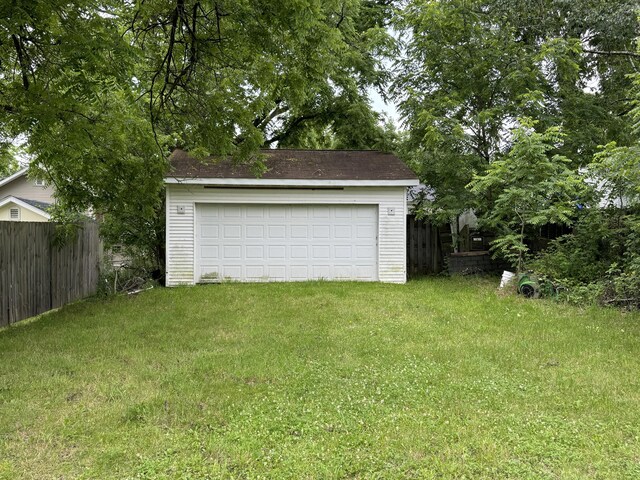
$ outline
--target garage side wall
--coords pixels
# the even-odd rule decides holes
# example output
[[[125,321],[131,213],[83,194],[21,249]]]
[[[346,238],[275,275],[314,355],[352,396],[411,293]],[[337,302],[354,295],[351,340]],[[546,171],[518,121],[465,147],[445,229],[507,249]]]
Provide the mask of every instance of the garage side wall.
[[[406,279],[406,187],[348,187],[334,190],[235,188],[208,188],[198,185],[181,185],[167,184],[166,189],[166,235],[167,249],[166,266],[167,270],[166,285],[171,286],[195,283],[195,218],[196,204],[203,203],[268,204],[365,204],[378,205],[378,272],[380,281],[391,283],[404,283]]]

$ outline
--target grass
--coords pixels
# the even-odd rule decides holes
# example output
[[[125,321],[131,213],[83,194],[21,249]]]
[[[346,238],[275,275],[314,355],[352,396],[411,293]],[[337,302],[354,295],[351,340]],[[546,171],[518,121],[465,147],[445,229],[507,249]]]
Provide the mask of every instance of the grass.
[[[319,283],[242,285],[232,284],[153,290],[137,296],[84,301],[27,323],[0,331],[0,478],[58,479],[65,478],[197,479],[208,478],[640,478],[640,315],[601,309],[583,309],[495,294],[496,281],[460,279],[427,279],[403,285]]]

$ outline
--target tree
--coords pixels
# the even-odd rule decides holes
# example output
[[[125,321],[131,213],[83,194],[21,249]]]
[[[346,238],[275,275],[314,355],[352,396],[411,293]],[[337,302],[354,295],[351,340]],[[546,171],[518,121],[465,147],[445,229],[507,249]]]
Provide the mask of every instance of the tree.
[[[312,0],[302,9],[297,1],[246,1],[178,0],[122,2],[115,0],[28,0],[0,4],[0,127],[3,139],[24,136],[34,159],[30,169],[56,186],[59,218],[68,218],[69,212],[94,211],[106,220],[102,233],[114,244],[126,241],[162,263],[162,180],[167,168],[166,158],[173,147],[189,148],[194,155],[231,154],[240,161],[250,161],[259,147],[289,143],[309,125],[329,129],[346,145],[360,145],[369,141],[376,119],[367,103],[366,88],[384,83],[378,58],[393,47],[383,21],[391,6],[386,1],[334,0]],[[362,126],[347,130],[344,125]]]
[[[201,148],[220,154],[234,153],[243,156],[261,146],[270,146],[286,141],[310,124],[339,125],[338,116],[367,128],[371,127],[365,87],[380,84],[384,79],[379,66],[379,55],[392,48],[392,42],[383,25],[386,3],[355,0],[312,1],[303,9],[294,1],[221,2],[178,0],[174,2],[143,3],[129,13],[131,42],[142,51],[149,74],[140,78],[142,88],[148,95],[149,110],[154,127],[163,133],[180,134],[177,142],[188,149]]]
[[[624,101],[630,82],[627,75],[633,71],[633,45],[638,33],[638,19],[630,13],[637,8],[637,0],[573,2],[562,0],[445,0],[441,1],[411,0],[400,14],[397,28],[404,32],[406,56],[396,64],[398,74],[394,83],[393,94],[410,129],[406,158],[419,173],[421,180],[432,188],[436,199],[424,209],[442,224],[475,204],[475,194],[465,188],[475,172],[482,172],[511,149],[510,129],[519,117],[531,117],[538,121],[535,128],[540,132],[553,125],[562,125],[565,136],[560,153],[570,158],[574,167],[587,165],[599,145],[614,141],[627,146],[631,141],[629,125],[623,117],[628,105]]]
[[[498,237],[493,244],[493,248],[498,255],[509,261],[519,271],[523,270],[524,261],[529,249],[527,242],[527,227],[537,227],[550,223],[569,225],[574,221],[585,186],[584,181],[569,168],[570,160],[558,154],[550,155],[551,151],[557,148],[563,137],[558,127],[549,128],[543,133],[539,133],[534,130],[535,122],[524,118],[513,132],[513,145],[509,153],[502,158],[491,163],[484,174],[476,175],[468,187],[476,194],[490,196],[495,199],[488,213],[483,220],[486,225],[498,232]]]
[[[16,156],[16,149],[11,142],[0,142],[0,179],[1,179],[10,175],[19,169],[19,165]]]

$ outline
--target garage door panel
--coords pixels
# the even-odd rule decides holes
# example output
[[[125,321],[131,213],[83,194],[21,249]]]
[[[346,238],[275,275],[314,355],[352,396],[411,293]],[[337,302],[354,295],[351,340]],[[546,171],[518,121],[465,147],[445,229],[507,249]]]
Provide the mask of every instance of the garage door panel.
[[[286,235],[286,226],[284,225],[269,225],[268,228],[268,234],[270,239],[285,239]]]
[[[305,280],[309,279],[309,270],[307,265],[290,265],[290,280]]]
[[[309,234],[309,229],[308,225],[291,225],[291,231],[290,229],[291,238],[296,239],[307,239]]]
[[[312,208],[313,214],[313,218],[317,219],[328,218],[330,217],[330,210],[324,206],[315,206],[313,207]]]
[[[317,279],[328,279],[333,278],[331,275],[331,267],[327,265],[313,265],[312,268],[313,273],[312,278]]]
[[[290,251],[290,255],[291,259],[304,259],[308,258],[309,254],[309,249],[307,245],[292,245]]]
[[[268,260],[284,260],[286,257],[286,246],[282,245],[270,245],[268,248]]]
[[[313,245],[312,248],[312,253],[311,258],[315,260],[326,260],[330,259],[330,255],[331,249],[329,245]]]
[[[226,205],[222,208],[223,216],[225,218],[241,218],[242,216],[242,210],[240,206],[236,206]]]
[[[353,278],[353,269],[352,265],[335,265],[334,271],[335,273],[336,278],[341,279],[346,279]]]
[[[240,239],[242,237],[241,232],[242,234],[242,225],[232,224],[230,225],[223,225],[223,238],[227,240],[231,239],[234,240]]]
[[[238,244],[239,245],[223,245],[223,256],[222,260],[237,260],[242,258],[241,251],[242,253],[242,246]]]
[[[236,279],[242,277],[242,267],[239,265],[225,265],[221,268],[222,272],[222,277],[225,279]]]
[[[265,213],[265,208],[262,206],[247,205],[249,206],[246,206],[246,217],[249,218],[264,218]]]
[[[203,259],[213,259],[218,260],[219,256],[219,247],[216,245],[212,245],[208,246],[201,246],[200,249],[200,257]]]
[[[216,205],[208,205],[207,207],[207,211],[206,218],[202,218],[203,223],[206,223],[208,221],[213,221],[218,220],[218,219],[220,215],[220,208]]]
[[[287,269],[285,265],[271,265],[267,267],[267,276],[269,280],[282,281],[286,280],[286,271]]]
[[[355,249],[355,254],[353,257],[357,259],[369,259],[373,255],[375,255],[377,249],[373,246],[369,245],[364,245],[360,244],[355,246],[354,251]]]
[[[246,225],[246,239],[258,239],[263,240],[265,236],[265,229],[264,225],[253,225],[249,224],[251,225]]]
[[[370,276],[373,275],[377,272],[375,272],[369,267],[362,267],[354,266],[353,269],[353,277],[357,280],[368,280],[372,277]]]
[[[334,215],[336,220],[349,219],[353,218],[353,209],[345,208],[341,208],[343,209],[336,209],[335,213]]]
[[[356,230],[356,238],[361,239],[369,239],[376,236],[376,228],[372,225],[357,225]]]
[[[218,225],[202,225],[202,238],[207,239],[217,239],[219,235],[219,229]]]
[[[369,212],[363,209],[356,209],[355,212],[357,218],[366,219],[370,218],[369,217]]]
[[[247,259],[257,259],[264,260],[264,245],[248,245],[245,247],[246,251],[245,255]]]
[[[286,218],[286,207],[282,206],[271,206],[268,210],[269,214],[269,218],[274,219],[282,219]]]
[[[352,229],[351,225],[335,225],[334,228],[334,237],[337,239],[350,239],[352,236]]]
[[[377,238],[378,208],[372,205],[216,205],[199,204],[197,208],[196,240],[198,257],[196,261],[198,281],[216,281],[223,279],[246,281],[296,281],[314,279],[341,279],[378,280],[377,257]]]
[[[262,265],[246,265],[246,275],[247,279],[256,281],[265,277],[265,267]]]
[[[328,239],[330,236],[330,225],[313,225],[312,232],[312,238],[315,239]]]
[[[291,210],[290,214],[292,218],[299,219],[297,218],[306,219],[310,216],[309,215],[308,207],[302,206],[298,206],[297,208],[291,209]]]

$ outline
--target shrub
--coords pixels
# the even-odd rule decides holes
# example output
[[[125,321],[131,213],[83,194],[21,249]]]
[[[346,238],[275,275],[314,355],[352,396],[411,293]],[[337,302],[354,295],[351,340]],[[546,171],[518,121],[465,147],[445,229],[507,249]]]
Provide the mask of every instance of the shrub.
[[[585,214],[576,225],[573,233],[554,240],[548,249],[541,253],[529,266],[534,271],[551,279],[555,283],[563,286],[559,298],[578,304],[598,303],[628,308],[640,308],[640,212],[627,209],[596,209]]]
[[[158,281],[153,278],[153,265],[142,261],[139,259],[120,265],[114,265],[111,259],[107,256],[101,267],[100,279],[98,289],[98,295],[107,296],[122,293],[129,293],[158,285]]]

